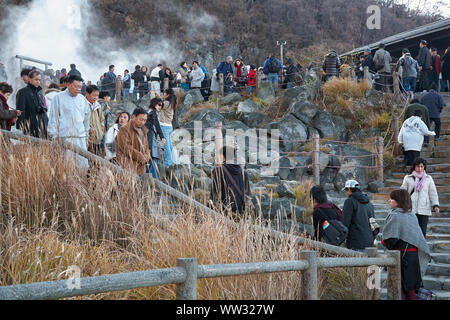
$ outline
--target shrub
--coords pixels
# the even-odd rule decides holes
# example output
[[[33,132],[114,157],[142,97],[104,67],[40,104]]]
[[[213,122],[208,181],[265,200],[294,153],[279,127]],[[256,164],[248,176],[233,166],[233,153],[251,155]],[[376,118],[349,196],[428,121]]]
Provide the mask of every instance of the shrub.
[[[301,182],[299,186],[296,187],[293,191],[297,201],[297,204],[305,208],[306,211],[298,221],[304,224],[313,224],[312,221],[313,205],[312,201],[310,197],[310,191],[314,184],[312,180],[306,180]]]

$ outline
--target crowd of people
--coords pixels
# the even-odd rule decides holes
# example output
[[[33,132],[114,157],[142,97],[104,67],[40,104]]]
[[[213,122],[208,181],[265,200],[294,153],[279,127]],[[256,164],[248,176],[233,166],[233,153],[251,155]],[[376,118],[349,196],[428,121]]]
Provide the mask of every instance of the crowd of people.
[[[233,60],[230,55],[210,73],[197,61],[193,61],[190,67],[184,60],[175,72],[161,63],[151,70],[146,66],[136,65],[133,74],[124,69],[123,77],[115,74],[115,66],[111,64],[96,84],[84,81],[75,64],[71,64],[69,72],[64,69],[48,75],[52,81],[43,92],[41,85],[42,74],[36,69],[23,69],[20,74],[25,86],[16,92],[16,110],[10,110],[7,100],[14,90],[8,83],[0,82],[0,128],[9,131],[14,125],[25,134],[44,139],[62,140],[73,144],[82,150],[87,150],[139,175],[150,172],[154,178],[158,178],[162,158],[166,169],[176,163],[171,139],[176,105],[175,88],[186,91],[199,89],[205,100],[222,90],[224,95],[237,91],[255,94],[258,81],[267,81],[275,89],[281,87],[290,88],[302,81],[302,68],[288,58],[284,64],[271,53],[259,69],[254,65],[245,65],[242,59]],[[430,90],[419,100],[413,100],[404,112],[404,121],[397,140],[403,145],[405,157],[404,167],[406,175],[400,189],[391,193],[389,203],[391,210],[383,230],[383,244],[388,249],[401,251],[402,283],[402,293],[405,299],[416,299],[416,293],[423,285],[418,251],[430,253],[425,239],[428,220],[433,210],[439,215],[439,199],[433,179],[426,172],[426,161],[419,157],[423,144],[429,143],[428,136],[435,136],[435,141],[439,141],[440,125],[440,113],[444,106],[443,100],[437,91],[440,82],[444,91],[449,89],[450,47],[441,60],[434,49],[428,50],[426,41],[421,41],[418,60],[413,59],[407,48],[403,50],[403,55],[397,62],[397,70],[402,69],[401,73],[404,90],[415,92],[418,76],[420,90]],[[343,190],[348,197],[342,210],[328,200],[323,187],[316,186],[311,189],[310,196],[314,206],[313,218],[314,238],[339,246],[345,241],[346,248],[362,252],[366,247],[372,247],[380,228],[375,219],[375,212],[369,196],[361,191],[360,184],[354,180],[348,180]],[[250,188],[248,176],[244,169],[230,161],[228,156],[236,154],[234,148],[227,146],[222,149],[221,164],[212,170],[211,198],[213,204],[228,208],[235,213],[241,213],[249,206]],[[363,76],[363,68],[367,66],[371,72],[377,75],[376,86],[380,90],[390,86],[392,58],[383,43],[372,58],[371,49],[364,49],[356,75],[359,81]],[[142,98],[150,93],[151,97],[148,109],[138,107],[130,114],[124,110],[118,113],[113,125],[109,127],[111,112],[110,102],[114,100]],[[325,81],[338,76],[342,64],[335,50],[326,56],[322,65]],[[90,168],[88,159],[67,150],[67,155],[81,168]],[[164,158],[159,147],[158,137],[164,149]],[[435,122],[435,131],[430,131],[431,122]]]

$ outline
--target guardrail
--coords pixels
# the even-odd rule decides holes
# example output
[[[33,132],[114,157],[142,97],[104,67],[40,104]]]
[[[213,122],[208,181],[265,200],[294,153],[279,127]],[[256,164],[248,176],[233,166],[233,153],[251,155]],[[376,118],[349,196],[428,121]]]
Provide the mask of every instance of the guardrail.
[[[345,267],[387,266],[388,270],[387,281],[388,299],[401,300],[400,251],[387,251],[387,256],[377,256],[377,248],[366,248],[366,258],[318,258],[315,251],[301,251],[302,260],[214,265],[202,265],[198,266],[196,258],[189,258],[177,259],[177,267],[172,268],[81,278],[77,287],[67,286],[72,279],[0,287],[0,300],[34,300],[55,299],[117,291],[171,284],[176,284],[176,300],[197,300],[197,280],[203,278],[210,278],[296,271],[302,271],[302,300],[318,300],[318,284],[317,273],[318,269]]]

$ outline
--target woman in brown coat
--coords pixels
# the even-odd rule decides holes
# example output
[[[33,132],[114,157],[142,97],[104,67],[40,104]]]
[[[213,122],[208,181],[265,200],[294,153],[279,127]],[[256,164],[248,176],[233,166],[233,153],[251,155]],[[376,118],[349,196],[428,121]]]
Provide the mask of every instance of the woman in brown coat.
[[[147,136],[148,130],[145,125],[147,118],[147,112],[141,108],[136,108],[133,113],[131,120],[119,130],[115,141],[116,145],[116,159],[118,164],[123,168],[131,171],[138,175],[143,175],[146,171],[146,164],[151,160],[151,155],[148,143]]]

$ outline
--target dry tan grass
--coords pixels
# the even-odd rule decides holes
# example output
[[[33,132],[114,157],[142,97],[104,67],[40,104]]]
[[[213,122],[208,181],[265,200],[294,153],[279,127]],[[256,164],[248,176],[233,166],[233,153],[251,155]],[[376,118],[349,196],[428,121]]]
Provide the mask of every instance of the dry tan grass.
[[[192,106],[191,107],[184,116],[182,121],[185,122],[189,120],[194,115],[202,110],[209,109],[216,109],[217,107],[217,106],[209,102],[205,102],[205,103],[196,104]]]
[[[294,244],[292,234],[282,241],[269,237],[268,231],[254,231],[253,225],[262,225],[261,221],[249,216],[242,218],[237,226],[230,225],[227,215],[217,218],[194,209],[193,205],[181,204],[175,208],[168,209],[164,200],[156,201],[161,195],[149,186],[144,186],[134,177],[111,172],[106,167],[98,167],[89,173],[80,171],[67,161],[60,149],[46,146],[13,146],[0,142],[0,200],[1,205],[0,236],[0,284],[5,285],[65,279],[67,269],[73,265],[80,267],[83,277],[125,272],[173,267],[179,257],[196,257],[199,264],[214,264],[271,261],[280,260],[298,260],[301,251],[308,248]],[[208,279],[198,281],[198,299],[299,299],[301,295],[301,274],[296,272],[274,274]],[[73,299],[175,299],[175,285],[164,286],[93,295]],[[206,194],[198,193],[199,198],[207,198]],[[171,221],[168,213],[177,215]],[[320,293],[325,292],[325,287],[321,284]]]

